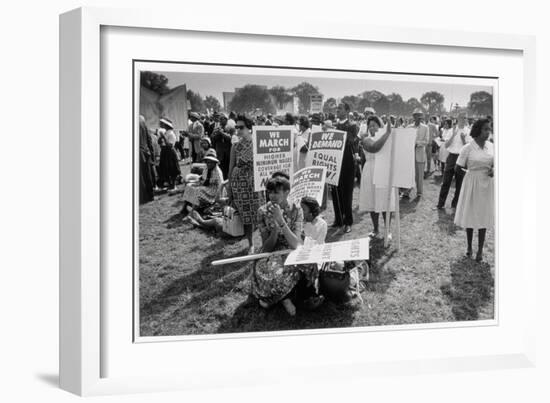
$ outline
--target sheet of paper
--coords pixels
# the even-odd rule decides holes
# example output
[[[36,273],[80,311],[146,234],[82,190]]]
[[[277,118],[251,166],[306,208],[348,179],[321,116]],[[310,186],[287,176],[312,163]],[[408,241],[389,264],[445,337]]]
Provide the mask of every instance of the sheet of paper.
[[[363,238],[337,242],[311,245],[304,245],[300,246],[295,250],[289,254],[284,264],[289,265],[330,262],[334,261],[369,260],[369,238]]]

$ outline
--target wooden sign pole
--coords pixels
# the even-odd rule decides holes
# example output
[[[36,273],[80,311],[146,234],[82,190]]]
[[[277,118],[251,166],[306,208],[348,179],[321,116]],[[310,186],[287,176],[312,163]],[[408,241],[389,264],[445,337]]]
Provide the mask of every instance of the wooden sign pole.
[[[391,139],[390,166],[389,171],[388,188],[387,186],[388,191],[386,209],[385,231],[384,240],[384,245],[386,248],[389,244],[389,234],[390,226],[389,224],[391,216],[391,200],[393,185],[394,168],[395,160],[395,132],[393,128],[389,138]],[[400,230],[398,217],[396,222],[397,226],[397,237],[398,241],[400,240],[400,236],[399,232]],[[398,202],[396,208],[396,217],[398,214]]]
[[[258,254],[241,256],[232,258],[218,260],[211,262],[211,266],[216,266],[235,263],[250,261],[256,260],[264,258],[267,258],[271,256],[288,254],[292,252],[292,250],[279,250],[281,251],[276,251],[268,253],[262,253]]]

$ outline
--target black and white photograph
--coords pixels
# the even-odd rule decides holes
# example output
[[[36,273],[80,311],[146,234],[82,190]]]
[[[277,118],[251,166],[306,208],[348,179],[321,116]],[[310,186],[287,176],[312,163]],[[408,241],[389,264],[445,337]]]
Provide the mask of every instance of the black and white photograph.
[[[136,339],[153,337],[249,334],[283,331],[362,328],[404,325],[445,325],[482,323],[497,319],[495,237],[498,124],[497,78],[313,69],[270,66],[239,66],[158,61],[134,61],[134,258]]]

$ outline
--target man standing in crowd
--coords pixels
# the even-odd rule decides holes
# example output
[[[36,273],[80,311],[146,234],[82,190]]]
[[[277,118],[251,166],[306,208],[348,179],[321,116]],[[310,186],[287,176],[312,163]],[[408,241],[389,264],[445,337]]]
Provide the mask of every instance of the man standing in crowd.
[[[359,147],[358,128],[347,119],[350,108],[348,104],[344,103],[340,103],[337,108],[337,116],[339,120],[336,129],[347,133],[343,155],[338,186],[332,188],[332,197],[335,220],[331,227],[340,227],[344,224],[344,233],[350,233],[353,222],[352,207],[355,172],[355,167],[359,156],[358,151]]]
[[[140,204],[146,203],[152,201],[154,197],[153,173],[152,169],[154,165],[154,152],[151,138],[146,125],[144,116],[140,115],[139,118],[139,145],[140,157],[139,172],[140,176],[139,199]]]
[[[445,163],[445,167],[443,175],[443,179],[438,202],[436,209],[443,209],[445,205],[446,199],[450,189],[453,178],[455,178],[455,191],[451,206],[452,208],[456,208],[459,198],[463,175],[461,170],[455,170],[456,162],[461,149],[466,144],[471,140],[468,128],[466,125],[467,121],[465,112],[461,112],[458,116],[458,121],[456,126],[454,126],[452,133],[449,138],[442,138],[445,142],[444,145],[449,153]]]
[[[439,130],[437,122],[437,116],[431,116],[428,124],[429,134],[428,144],[426,146],[426,160],[427,158],[426,167],[426,173],[425,178],[431,174],[431,163],[433,158],[432,151],[433,142],[438,136]]]
[[[200,140],[205,136],[204,128],[200,120],[200,115],[196,112],[190,112],[189,117],[192,123],[189,128],[189,137],[191,145],[191,154],[193,162],[197,162],[197,156],[200,150]]]
[[[424,170],[424,166],[426,162],[426,147],[429,143],[429,131],[428,126],[421,122],[424,115],[422,109],[416,108],[413,113],[413,127],[416,128],[415,155],[415,170],[416,196],[418,198],[422,197],[423,193]]]
[[[219,166],[223,174],[224,179],[228,179],[229,163],[230,159],[231,143],[232,136],[227,128],[228,119],[226,114],[222,113],[219,116],[219,121],[214,130],[212,136],[212,146],[216,151],[217,157],[219,161]]]

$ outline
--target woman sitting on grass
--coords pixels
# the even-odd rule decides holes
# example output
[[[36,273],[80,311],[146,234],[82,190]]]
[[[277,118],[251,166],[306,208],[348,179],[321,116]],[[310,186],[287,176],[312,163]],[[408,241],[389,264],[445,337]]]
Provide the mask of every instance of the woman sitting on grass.
[[[280,302],[291,316],[295,316],[296,308],[291,298],[303,300],[307,299],[311,307],[316,307],[314,283],[318,272],[317,265],[284,266],[285,255],[273,255],[268,258],[259,259],[253,266],[251,293],[259,300],[260,307],[267,308],[271,307]],[[276,177],[268,180],[266,188],[269,201],[258,209],[258,227],[262,240],[262,253],[288,249],[296,249],[302,242],[301,238],[303,222],[303,211],[299,206],[291,205],[287,200],[290,189],[290,182],[285,177]]]
[[[219,163],[216,153],[214,149],[210,149],[204,157],[203,160],[206,164],[206,168],[204,170],[198,186],[186,185],[183,197],[183,207],[181,211],[182,215],[186,216],[190,210],[198,208],[200,209],[212,206],[215,203],[218,192],[223,181],[223,176],[221,170],[218,165]]]

